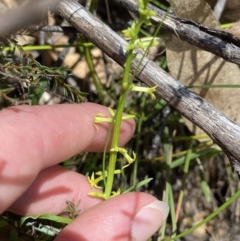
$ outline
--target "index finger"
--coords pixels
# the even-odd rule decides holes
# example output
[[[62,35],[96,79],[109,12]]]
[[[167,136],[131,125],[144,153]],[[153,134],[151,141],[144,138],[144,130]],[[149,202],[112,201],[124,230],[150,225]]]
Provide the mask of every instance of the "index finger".
[[[4,198],[0,197],[1,201],[11,204],[14,200],[8,200],[5,194],[10,190],[17,195],[15,197],[20,196],[32,182],[40,171],[45,168],[56,164],[82,151],[102,151],[104,146],[109,127],[109,124],[104,124],[98,125],[98,130],[94,125],[94,118],[97,113],[101,113],[108,116],[110,115],[108,109],[103,106],[91,103],[84,103],[84,104],[45,106],[19,106],[9,108],[0,112],[0,141],[1,145],[0,160],[0,193],[4,194]],[[130,138],[135,128],[133,120],[123,121],[121,127],[121,132],[120,145],[125,144]]]

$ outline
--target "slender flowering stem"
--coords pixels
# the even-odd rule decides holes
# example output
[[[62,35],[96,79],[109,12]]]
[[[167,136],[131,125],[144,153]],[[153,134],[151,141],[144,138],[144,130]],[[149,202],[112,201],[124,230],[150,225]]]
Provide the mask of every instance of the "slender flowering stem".
[[[152,15],[152,12],[146,12],[146,1],[140,0],[139,3],[139,8],[140,16],[139,21],[133,23],[131,27],[123,32],[131,38],[130,42],[127,48],[128,52],[128,56],[126,61],[123,79],[122,86],[122,92],[120,98],[118,107],[116,113],[114,117],[115,121],[113,123],[114,127],[113,128],[113,137],[111,145],[110,157],[108,167],[108,172],[107,178],[104,195],[107,198],[111,196],[114,177],[114,173],[116,164],[118,149],[120,130],[121,123],[123,115],[124,107],[128,90],[129,90],[132,84],[132,80],[130,75],[131,69],[131,64],[135,56],[134,53],[134,45],[138,37],[138,34],[142,25],[148,19],[147,15]],[[135,155],[133,159],[135,161]]]

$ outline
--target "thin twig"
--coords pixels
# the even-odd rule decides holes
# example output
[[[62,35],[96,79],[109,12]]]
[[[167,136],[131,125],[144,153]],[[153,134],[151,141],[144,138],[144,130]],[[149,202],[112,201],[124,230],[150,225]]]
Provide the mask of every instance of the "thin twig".
[[[156,25],[162,24],[162,28],[170,33],[183,40],[189,43],[202,49],[212,53],[228,61],[233,63],[240,64],[240,39],[233,35],[224,31],[204,26],[193,21],[192,20],[179,18],[174,15],[167,13],[162,10],[157,8],[151,4],[148,4],[148,8],[154,10],[157,15],[151,18],[152,23]],[[138,4],[137,0],[112,0],[137,15],[138,13]]]
[[[21,30],[31,31],[35,31],[50,32],[68,33],[75,33],[79,32],[76,30],[76,28],[68,26],[60,26],[56,25],[48,26],[34,25],[32,25],[25,28]],[[120,23],[111,23],[113,24],[109,24],[109,27],[115,31],[120,31],[125,29],[129,27],[130,25],[130,23],[124,23],[126,24]]]
[[[33,31],[51,32],[68,33],[76,33],[77,31],[74,27],[64,26],[60,26],[56,25],[48,26],[34,25],[32,25],[22,30]]]
[[[219,20],[222,14],[225,7],[226,3],[227,0],[218,0],[214,7],[214,8],[213,12],[215,17]]]

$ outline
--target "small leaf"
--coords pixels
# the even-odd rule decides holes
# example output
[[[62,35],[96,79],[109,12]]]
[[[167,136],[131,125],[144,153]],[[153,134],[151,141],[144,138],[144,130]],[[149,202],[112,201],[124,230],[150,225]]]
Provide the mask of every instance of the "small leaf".
[[[26,220],[30,219],[34,219],[34,220],[38,219],[42,219],[52,221],[59,223],[66,224],[68,224],[72,222],[72,219],[63,217],[61,216],[59,216],[47,213],[44,213],[39,215],[33,216],[26,216],[21,218],[20,225],[22,225]]]
[[[147,184],[154,179],[152,178],[149,178],[145,179],[138,183],[134,186],[131,187],[122,193],[127,193],[137,189],[141,187],[142,186],[146,185]]]

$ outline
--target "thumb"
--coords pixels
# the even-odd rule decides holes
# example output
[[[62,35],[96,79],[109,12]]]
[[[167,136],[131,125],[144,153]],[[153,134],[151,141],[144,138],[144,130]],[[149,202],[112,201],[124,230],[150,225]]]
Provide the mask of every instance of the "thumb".
[[[144,193],[130,193],[117,196],[99,204],[85,211],[76,219],[70,224],[62,230],[55,240],[56,241],[91,241],[95,240],[102,241],[108,240],[109,241],[115,241],[119,240],[124,241],[145,241],[149,238],[156,232],[166,219],[169,211],[169,207],[166,203],[159,201],[151,195]]]

